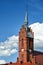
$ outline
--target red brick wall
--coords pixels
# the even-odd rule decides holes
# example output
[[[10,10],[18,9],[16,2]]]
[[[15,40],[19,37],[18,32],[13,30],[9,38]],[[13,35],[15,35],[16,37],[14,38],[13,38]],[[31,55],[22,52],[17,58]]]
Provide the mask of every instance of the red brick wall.
[[[19,37],[19,61],[21,61],[25,62],[29,61],[29,57],[30,55],[28,51],[30,47],[33,51],[33,39],[28,37],[27,36],[27,32],[25,28],[24,27],[23,25],[21,29],[20,28]],[[21,48],[22,50],[22,42],[23,42],[23,44],[24,52],[22,52]],[[32,34],[33,36],[32,30],[30,30]],[[30,45],[29,47],[29,43],[30,41]],[[22,58],[22,56],[23,56],[23,57]],[[22,41],[22,40],[23,40],[23,41]]]

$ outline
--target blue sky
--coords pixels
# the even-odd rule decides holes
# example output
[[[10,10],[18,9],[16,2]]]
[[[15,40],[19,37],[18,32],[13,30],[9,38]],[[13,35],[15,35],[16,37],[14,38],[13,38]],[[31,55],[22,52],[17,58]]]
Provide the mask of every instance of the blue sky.
[[[24,22],[24,20],[26,12],[26,0],[0,0],[0,41],[3,41],[8,38],[8,36],[14,35],[12,34],[18,35],[18,34],[20,27]],[[28,13],[29,17],[28,15],[29,22],[29,25],[35,22],[42,22],[43,20],[43,0],[35,0],[37,1],[33,0],[28,0]]]
[[[16,35],[17,36],[19,32],[21,25],[25,23],[24,22],[26,11],[26,0],[0,0],[0,42],[4,42],[5,40],[14,35]],[[42,23],[43,23],[43,0],[28,0],[28,19],[29,25],[30,25],[37,22]],[[10,61],[15,61],[18,55],[17,54],[19,53],[14,53],[16,54],[12,54],[11,56],[0,56],[0,59],[3,59],[7,61],[7,62]],[[0,44],[1,44],[2,43],[0,43]]]

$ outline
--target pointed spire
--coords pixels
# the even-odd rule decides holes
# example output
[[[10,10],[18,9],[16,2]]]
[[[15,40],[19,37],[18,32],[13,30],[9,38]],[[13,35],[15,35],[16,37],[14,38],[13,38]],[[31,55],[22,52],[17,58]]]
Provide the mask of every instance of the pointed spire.
[[[28,1],[26,4],[26,14],[24,23],[27,28],[28,26]]]
[[[26,11],[25,21],[25,25],[28,25],[28,11]]]

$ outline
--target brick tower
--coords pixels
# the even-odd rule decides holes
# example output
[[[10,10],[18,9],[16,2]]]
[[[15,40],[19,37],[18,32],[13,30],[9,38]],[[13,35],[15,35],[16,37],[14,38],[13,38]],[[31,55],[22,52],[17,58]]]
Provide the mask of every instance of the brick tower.
[[[32,61],[33,55],[34,43],[33,45],[34,33],[33,34],[32,29],[28,27],[28,11],[26,11],[26,15],[24,23],[24,25],[22,25],[22,26],[19,33],[19,62],[21,62],[25,63],[31,61]]]

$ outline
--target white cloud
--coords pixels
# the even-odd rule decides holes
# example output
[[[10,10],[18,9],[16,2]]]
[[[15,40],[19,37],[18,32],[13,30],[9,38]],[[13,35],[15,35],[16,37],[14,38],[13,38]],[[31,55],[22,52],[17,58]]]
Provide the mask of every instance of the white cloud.
[[[16,49],[12,49],[10,53],[16,53],[18,51]]]
[[[0,60],[0,64],[5,64],[7,62],[4,60]]]
[[[2,42],[0,42],[0,56],[10,56],[12,54],[17,52],[18,44],[18,36],[12,35],[14,36],[9,37],[6,41]]]
[[[34,48],[39,51],[42,51],[43,53],[43,23],[36,22],[38,23],[35,23],[31,25],[30,26],[34,32]]]

